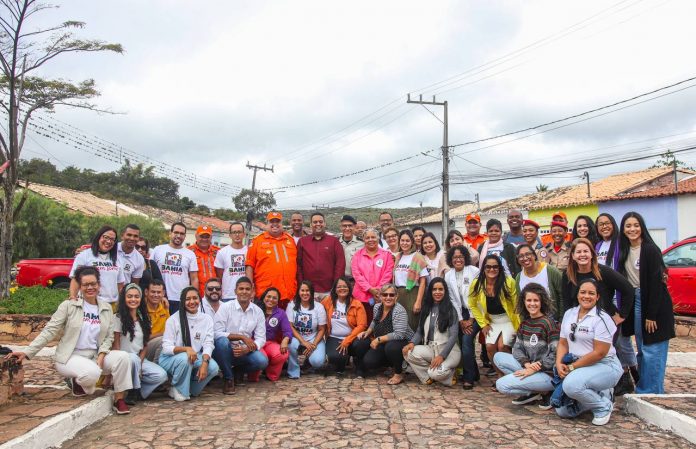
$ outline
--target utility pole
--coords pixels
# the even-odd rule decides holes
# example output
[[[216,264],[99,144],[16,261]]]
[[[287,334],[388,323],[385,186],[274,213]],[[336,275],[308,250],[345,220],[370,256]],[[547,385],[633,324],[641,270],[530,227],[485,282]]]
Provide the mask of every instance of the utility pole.
[[[586,170],[583,174],[582,180],[583,179],[585,179],[587,184],[587,197],[590,198],[591,198],[590,182],[590,176],[588,172]]]
[[[423,222],[423,204],[421,200],[420,205],[420,211],[421,225]]]
[[[442,242],[444,242],[449,231],[449,156],[448,133],[448,101],[437,102],[434,95],[431,101],[424,101],[421,94],[418,100],[411,100],[410,94],[407,95],[407,103],[419,104],[423,106],[428,105],[432,105],[443,106],[444,110],[443,120],[440,120],[444,127],[443,134],[442,157],[443,162],[442,179]]]
[[[475,196],[475,201],[477,205],[477,209],[475,210],[478,212],[480,212],[480,202],[479,193],[476,193]]]
[[[674,157],[673,162],[672,160],[674,179],[674,185],[675,193],[678,192],[678,181],[677,162],[676,157]]]
[[[274,166],[268,168],[265,162],[263,167],[255,165],[252,165],[247,161],[246,167],[253,170],[252,186],[251,187],[252,195],[255,191],[255,187],[257,171],[260,170],[274,172]],[[248,210],[247,215],[247,224],[246,222],[247,233],[251,232],[252,222],[254,217],[255,211],[253,208]]]

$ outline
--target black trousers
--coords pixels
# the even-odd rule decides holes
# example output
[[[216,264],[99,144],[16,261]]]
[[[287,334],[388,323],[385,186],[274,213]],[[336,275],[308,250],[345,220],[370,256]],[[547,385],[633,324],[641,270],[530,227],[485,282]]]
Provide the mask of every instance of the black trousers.
[[[326,352],[328,359],[328,363],[333,366],[336,372],[343,372],[347,363],[348,363],[350,356],[355,356],[355,344],[359,339],[354,340],[349,346],[347,352],[345,355],[338,352],[338,348],[342,341],[340,338],[328,337],[326,341]]]
[[[364,376],[368,370],[384,367],[392,367],[397,375],[402,373],[402,365],[404,360],[402,350],[404,346],[408,344],[408,340],[391,340],[385,343],[378,345],[376,350],[371,348],[369,339],[357,339],[353,342],[354,348],[354,359],[356,363],[357,374]]]

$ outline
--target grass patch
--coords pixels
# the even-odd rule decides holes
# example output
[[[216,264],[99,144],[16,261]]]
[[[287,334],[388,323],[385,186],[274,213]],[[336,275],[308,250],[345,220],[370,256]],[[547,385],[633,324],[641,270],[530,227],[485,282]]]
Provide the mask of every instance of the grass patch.
[[[30,287],[21,287],[13,289],[8,299],[0,300],[0,313],[5,314],[35,314],[52,315],[61,303],[68,298],[69,294],[67,290],[61,289],[52,289],[39,286],[34,286]]]

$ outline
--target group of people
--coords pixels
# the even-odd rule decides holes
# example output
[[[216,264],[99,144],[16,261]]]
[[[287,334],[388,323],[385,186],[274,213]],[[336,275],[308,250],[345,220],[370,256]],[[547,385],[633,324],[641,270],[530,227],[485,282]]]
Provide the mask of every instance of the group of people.
[[[539,406],[569,418],[591,410],[596,426],[608,423],[615,393],[662,393],[669,339],[674,337],[674,319],[661,254],[639,213],[628,212],[618,225],[612,216],[578,217],[570,234],[564,213],[555,214],[546,244],[537,224],[511,209],[505,234],[500,220],[487,220],[484,235],[478,214],[466,216],[466,234],[451,230],[442,248],[435,235],[420,227],[397,230],[389,213],[379,215],[379,228],[362,227],[352,216],[342,216],[340,236],[326,232],[325,217],[319,211],[310,216],[310,232],[306,234],[302,215],[292,214],[289,233],[283,229],[281,212],[267,213],[267,230],[247,244],[243,224],[230,224],[231,244],[221,249],[211,244],[212,231],[206,225],[197,228],[195,245],[184,247],[187,226],[179,222],[171,225],[169,242],[151,249],[134,224],[125,227],[117,244],[117,231],[107,225],[100,229],[90,247],[76,256],[69,299],[63,302],[44,329],[25,351],[7,355],[21,360],[35,356],[42,347],[62,333],[55,355],[55,368],[67,379],[75,396],[92,393],[98,385],[112,385],[117,414],[167,384],[169,397],[182,402],[196,396],[220,373],[223,394],[234,394],[239,385],[258,381],[263,373],[269,381],[279,381],[285,366],[288,379],[298,379],[304,372],[323,369],[342,377],[351,365],[358,379],[387,368],[390,386],[400,384],[410,371],[424,384],[460,385],[469,391],[481,377],[474,342],[481,341],[484,375],[496,378],[493,390],[514,396],[513,405],[541,401]]]

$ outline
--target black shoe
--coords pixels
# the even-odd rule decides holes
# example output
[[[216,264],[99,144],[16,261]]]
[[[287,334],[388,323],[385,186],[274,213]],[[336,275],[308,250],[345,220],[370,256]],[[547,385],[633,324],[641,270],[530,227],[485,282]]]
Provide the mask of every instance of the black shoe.
[[[632,378],[630,372],[625,372],[621,377],[614,389],[614,395],[617,396],[624,396],[622,395],[633,393],[635,390]]]
[[[541,401],[538,405],[538,407],[542,410],[548,410],[552,408],[552,406],[550,402],[551,397],[551,393],[547,393],[542,395],[542,397]]]
[[[633,382],[637,385],[639,381],[640,377],[639,373],[638,368],[637,366],[631,366],[630,368],[629,366],[629,371],[633,380]]]
[[[242,386],[246,385],[244,379],[244,373],[241,369],[234,372],[234,382],[236,386]]]
[[[489,377],[493,377],[497,375],[497,373],[495,369],[492,366],[486,371],[485,376]]]
[[[518,397],[513,400],[512,399],[512,404],[517,405],[524,405],[533,402],[537,401],[542,400],[542,396],[540,394],[536,393],[532,393],[530,394]]]
[[[128,392],[125,398],[125,403],[130,406],[132,406],[136,404],[140,397],[139,389],[130,389],[132,390],[128,390]]]
[[[490,361],[483,361],[482,359],[482,367],[485,368],[492,368],[492,363],[491,365]]]

